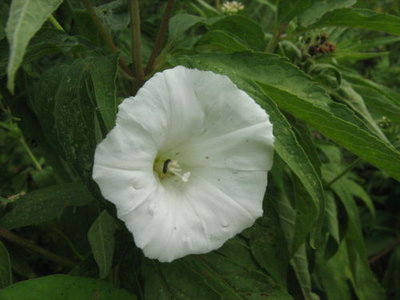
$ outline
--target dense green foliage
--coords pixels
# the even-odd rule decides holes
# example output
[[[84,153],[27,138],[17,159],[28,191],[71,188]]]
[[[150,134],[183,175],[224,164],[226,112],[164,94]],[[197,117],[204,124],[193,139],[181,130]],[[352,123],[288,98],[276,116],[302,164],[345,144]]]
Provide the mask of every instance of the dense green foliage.
[[[201,0],[163,1],[140,1],[140,20],[136,17],[135,0],[5,0],[0,2],[0,286],[0,299],[308,299],[400,299],[400,1],[312,0],[243,0],[244,9],[236,13],[225,12],[222,1]],[[114,126],[118,103],[138,90],[153,73],[178,65],[225,74],[267,111],[274,126],[275,156],[264,201],[264,216],[253,226],[227,242],[222,248],[204,255],[192,255],[167,264],[147,259],[135,245],[131,234],[116,216],[115,207],[103,198],[91,177],[95,147]]]

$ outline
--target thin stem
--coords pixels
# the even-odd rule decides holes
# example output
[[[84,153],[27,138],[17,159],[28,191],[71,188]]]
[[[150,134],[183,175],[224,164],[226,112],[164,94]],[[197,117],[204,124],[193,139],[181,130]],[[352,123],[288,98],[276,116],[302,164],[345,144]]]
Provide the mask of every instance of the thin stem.
[[[288,25],[288,23],[283,23],[279,25],[279,26],[275,31],[265,50],[266,52],[273,53],[280,40],[282,34],[286,29]]]
[[[400,237],[399,237],[391,244],[386,248],[381,251],[375,255],[373,256],[368,260],[369,264],[373,264],[392,251],[396,246],[400,244]]]
[[[361,160],[362,159],[358,158],[351,163],[339,174],[333,179],[325,185],[325,188],[327,188],[331,186],[333,184],[338,180],[343,177],[343,176],[354,168]]]
[[[10,241],[18,245],[28,249],[41,255],[67,268],[72,268],[77,264],[73,261],[53,253],[41,247],[36,245],[31,241],[21,237],[17,235],[6,229],[0,227],[0,237]]]
[[[61,31],[62,31],[66,32],[65,31],[61,25],[56,19],[53,15],[50,15],[48,18],[48,20],[52,23],[55,28]]]
[[[67,243],[71,250],[79,260],[83,260],[85,259],[83,255],[81,255],[72,242],[63,232],[56,228],[53,228],[53,231],[57,234]]]
[[[215,0],[215,5],[217,10],[220,11],[221,9],[221,0]]]
[[[27,153],[28,155],[31,159],[35,166],[38,171],[42,171],[42,168],[40,164],[30,149],[25,140],[23,136],[21,136],[19,140],[24,149]]]
[[[140,85],[144,80],[144,74],[142,62],[141,34],[140,14],[139,5],[139,0],[130,0],[130,9],[131,31],[131,48],[132,60],[134,65],[135,71],[135,75]]]
[[[109,46],[112,52],[116,53],[120,51],[113,41],[112,38],[111,34],[98,17],[90,1],[91,0],[81,0],[85,7],[89,13],[98,30],[105,41]],[[126,72],[130,77],[133,77],[131,72],[127,64],[122,57],[119,57],[119,64],[122,70]]]
[[[161,51],[162,46],[165,40],[168,29],[169,22],[171,15],[174,3],[174,0],[168,0],[167,6],[166,6],[162,20],[156,39],[152,52],[146,67],[145,72],[146,75],[150,74],[153,70],[155,62],[157,57]]]

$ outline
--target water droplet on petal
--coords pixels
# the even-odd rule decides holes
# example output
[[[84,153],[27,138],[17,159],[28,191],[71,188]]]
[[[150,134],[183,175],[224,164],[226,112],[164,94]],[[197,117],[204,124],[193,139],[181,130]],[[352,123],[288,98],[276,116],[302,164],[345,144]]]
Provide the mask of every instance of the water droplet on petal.
[[[229,228],[229,224],[228,221],[224,220],[221,221],[221,225],[225,230],[228,226]]]

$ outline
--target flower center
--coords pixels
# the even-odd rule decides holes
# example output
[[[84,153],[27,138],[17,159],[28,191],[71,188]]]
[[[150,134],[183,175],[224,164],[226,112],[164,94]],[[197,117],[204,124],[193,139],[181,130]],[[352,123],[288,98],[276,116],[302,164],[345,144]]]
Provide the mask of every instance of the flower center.
[[[187,182],[191,174],[190,172],[183,172],[183,171],[180,166],[176,160],[167,159],[165,160],[157,158],[154,164],[154,170],[158,175],[160,179],[163,179],[168,177],[175,176],[174,175],[180,178],[183,182]]]

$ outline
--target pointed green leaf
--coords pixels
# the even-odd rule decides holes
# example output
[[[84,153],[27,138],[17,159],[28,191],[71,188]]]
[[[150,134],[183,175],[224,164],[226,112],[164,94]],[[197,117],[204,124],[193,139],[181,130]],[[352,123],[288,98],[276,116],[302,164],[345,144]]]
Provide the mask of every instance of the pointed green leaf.
[[[85,181],[90,180],[91,176],[94,153],[98,138],[104,137],[109,128],[113,126],[116,108],[115,93],[115,73],[116,69],[115,56],[110,57],[88,57],[84,59],[77,59],[68,65],[60,64],[44,73],[36,85],[35,93],[30,104],[40,123],[46,138],[58,152]]]
[[[345,8],[341,9],[338,9],[327,13],[318,21],[308,28],[316,28],[332,26],[338,26],[351,27],[384,32],[396,35],[400,35],[400,17],[392,15],[377,13],[375,11],[366,9]]]
[[[94,222],[88,232],[88,239],[96,262],[99,268],[100,274],[100,278],[105,278],[109,274],[112,264],[114,249],[115,239],[114,241],[115,226],[115,222],[113,218],[108,214],[106,210],[104,210]]]
[[[69,206],[79,206],[87,204],[92,201],[93,198],[84,185],[76,183],[72,183],[70,184],[61,184],[38,190],[28,193],[17,200],[11,205],[11,209],[0,219],[0,225],[8,229],[13,229],[31,225],[41,224],[52,220],[61,215],[62,211]]]
[[[0,299],[14,299],[35,300],[39,299],[44,300],[67,300],[71,299],[110,300],[134,300],[137,298],[125,290],[115,288],[110,283],[100,280],[89,278],[57,274],[29,280],[21,281],[10,286],[0,291]]]
[[[11,6],[8,21],[6,27],[6,32],[10,47],[10,54],[7,71],[8,75],[8,81],[7,85],[9,90],[13,93],[14,89],[15,81],[14,82],[16,72],[22,62],[29,41],[40,28],[46,20],[57,8],[64,0],[13,0]]]
[[[298,17],[299,23],[303,26],[307,26],[311,24],[323,15],[328,12],[337,9],[351,6],[357,2],[356,0],[320,0],[318,1],[313,1],[312,5],[302,12]]]
[[[145,288],[145,299],[277,299],[282,300],[291,299],[290,295],[274,282],[267,274],[262,271],[254,261],[248,248],[244,241],[239,238],[236,238],[229,241],[220,249],[205,255],[189,256],[175,261],[171,263],[166,263],[162,264],[152,260],[144,259],[142,267]]]
[[[117,111],[116,94],[116,88],[115,83],[118,63],[117,62],[118,58],[116,55],[112,57],[107,57],[103,56],[96,59],[95,63],[93,63],[90,72],[92,79],[97,106],[105,124],[108,132],[115,126],[115,120]]]
[[[12,284],[12,275],[10,257],[8,252],[7,249],[4,244],[0,241],[0,289],[6,288],[8,286]]]

